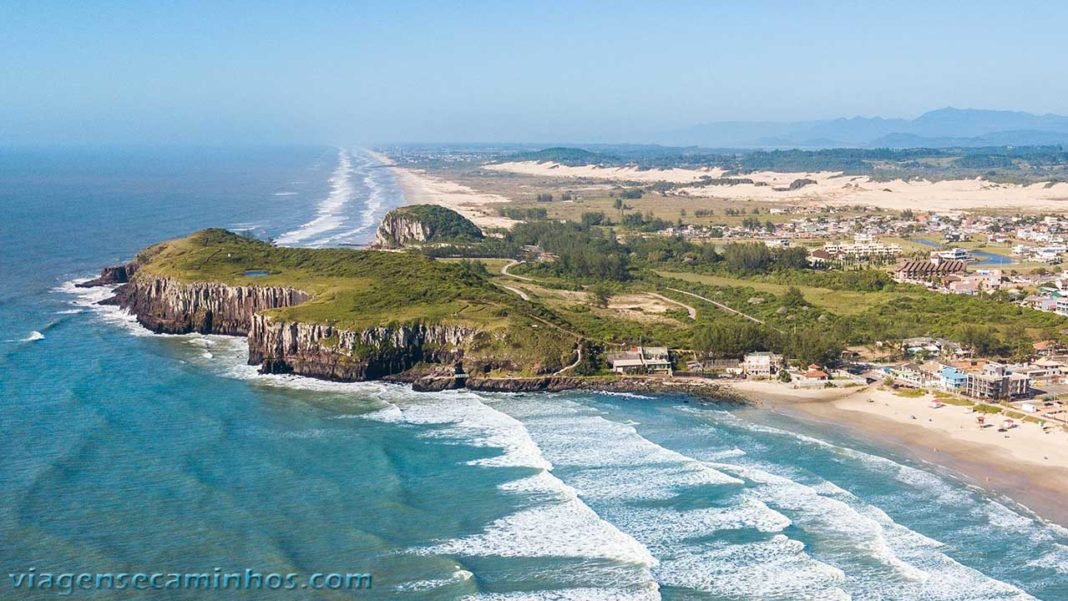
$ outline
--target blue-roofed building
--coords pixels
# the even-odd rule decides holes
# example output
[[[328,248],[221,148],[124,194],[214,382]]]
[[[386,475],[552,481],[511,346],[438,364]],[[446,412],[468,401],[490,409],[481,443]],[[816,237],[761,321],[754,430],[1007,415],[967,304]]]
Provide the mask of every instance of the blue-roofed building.
[[[967,383],[968,375],[954,367],[950,366],[944,366],[939,373],[939,384],[944,390],[957,391],[963,389]]]

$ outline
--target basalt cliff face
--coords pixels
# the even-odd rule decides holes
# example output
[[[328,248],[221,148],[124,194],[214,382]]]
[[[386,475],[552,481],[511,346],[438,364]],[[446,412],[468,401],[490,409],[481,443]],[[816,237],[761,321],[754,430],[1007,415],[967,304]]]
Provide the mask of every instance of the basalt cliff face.
[[[115,298],[110,301],[133,313],[144,327],[156,333],[181,334],[189,333],[216,334],[241,336],[249,333],[253,316],[263,310],[292,306],[306,301],[311,297],[303,291],[279,287],[233,286],[215,283],[188,283],[155,276],[141,272],[117,289]]]
[[[248,336],[249,364],[260,365],[263,373],[288,373],[340,381],[372,380],[401,373],[420,363],[455,364],[461,362],[464,347],[474,340],[479,331],[464,326],[419,324],[371,328],[364,330],[347,330],[324,324],[278,321],[261,313],[266,310],[293,306],[309,300],[310,296],[301,290],[279,287],[235,286],[216,283],[182,282],[141,272],[117,288],[115,297],[105,302],[118,305],[134,314],[141,325],[156,333],[180,334],[193,333]],[[115,283],[116,268],[108,268],[99,280],[102,285]],[[137,266],[128,266],[121,273],[134,273]]]
[[[357,331],[336,328],[330,325],[276,321],[265,315],[253,315],[249,338],[249,362],[262,365],[261,371],[268,373],[287,373],[345,381],[373,380],[405,372],[420,363],[453,364],[462,361],[464,347],[470,343],[478,333],[475,329],[452,325],[412,325],[381,327]]]

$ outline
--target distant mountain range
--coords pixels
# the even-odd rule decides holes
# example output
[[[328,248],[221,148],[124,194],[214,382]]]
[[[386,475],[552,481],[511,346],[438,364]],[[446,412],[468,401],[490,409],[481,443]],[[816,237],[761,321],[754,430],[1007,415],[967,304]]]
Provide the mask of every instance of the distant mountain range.
[[[710,148],[821,148],[844,147],[879,148],[933,148],[999,146],[1068,145],[1068,117],[1054,114],[1038,115],[1024,112],[969,109],[958,109],[949,107],[928,112],[915,119],[896,119],[858,117],[827,120],[791,122],[714,122],[656,135],[655,143],[674,146],[700,146]]]

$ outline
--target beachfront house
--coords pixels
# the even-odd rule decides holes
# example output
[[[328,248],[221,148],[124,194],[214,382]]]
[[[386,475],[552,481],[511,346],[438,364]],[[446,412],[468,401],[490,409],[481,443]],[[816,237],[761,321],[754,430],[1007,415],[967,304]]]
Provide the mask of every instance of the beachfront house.
[[[641,374],[656,373],[669,375],[673,372],[669,349],[665,347],[648,347],[638,346],[621,353],[608,355],[607,359],[614,372],[624,374]]]
[[[745,355],[742,365],[743,372],[747,378],[758,379],[765,378],[769,378],[778,373],[783,366],[783,359],[782,355],[766,352],[753,352]]]
[[[1011,372],[1005,364],[992,362],[984,366],[980,373],[969,373],[964,392],[973,398],[986,399],[1007,399],[1027,396],[1030,392],[1030,378],[1025,374]]]
[[[887,371],[896,384],[919,388],[930,386],[934,378],[930,372],[913,363],[906,363],[891,367]]]
[[[957,392],[965,388],[968,378],[968,374],[952,366],[944,366],[939,372],[939,387],[946,391]]]
[[[822,370],[820,366],[812,363],[805,372],[797,375],[796,379],[799,384],[809,384],[829,381],[830,377],[828,373]]]

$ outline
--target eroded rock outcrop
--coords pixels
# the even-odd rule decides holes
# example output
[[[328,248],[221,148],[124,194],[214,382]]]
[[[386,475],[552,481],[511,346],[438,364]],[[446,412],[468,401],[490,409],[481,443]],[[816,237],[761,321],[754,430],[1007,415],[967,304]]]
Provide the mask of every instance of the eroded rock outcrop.
[[[264,373],[287,373],[345,381],[373,380],[403,372],[420,363],[453,364],[462,360],[464,347],[472,342],[478,331],[472,328],[454,325],[429,325],[421,324],[386,326],[362,330],[349,330],[323,324],[277,321],[265,315],[254,315],[249,336],[249,360],[251,364],[260,364]]]
[[[136,272],[139,266],[135,261],[127,264],[104,268],[99,277],[74,285],[80,288],[88,288],[117,285],[127,283]]]
[[[109,303],[118,305],[134,314],[143,326],[156,333],[180,334],[191,333],[235,335],[248,335],[254,317],[259,311],[296,305],[308,300],[311,296],[300,290],[281,287],[235,286],[216,283],[182,282],[141,272],[116,290],[116,295]]]
[[[141,325],[156,333],[180,334],[193,333],[248,336],[249,364],[260,365],[263,373],[288,373],[340,381],[372,380],[402,373],[420,363],[440,364],[451,370],[462,360],[464,347],[473,341],[479,331],[469,327],[453,325],[416,324],[378,327],[362,330],[345,329],[326,324],[280,321],[263,314],[267,310],[294,306],[311,299],[309,294],[292,288],[259,286],[240,286],[203,282],[185,282],[141,272],[116,289],[116,296],[104,303],[118,305],[134,314]],[[116,268],[108,268],[99,279],[102,285],[111,283]]]

